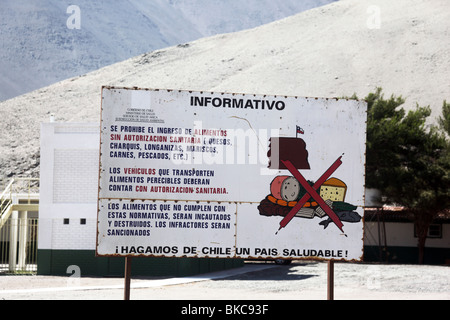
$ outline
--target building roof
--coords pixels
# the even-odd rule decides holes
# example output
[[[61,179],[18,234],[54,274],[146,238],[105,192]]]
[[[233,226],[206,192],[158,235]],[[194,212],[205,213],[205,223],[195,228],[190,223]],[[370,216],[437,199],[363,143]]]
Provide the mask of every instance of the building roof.
[[[381,207],[365,207],[364,217],[365,221],[379,221],[377,220],[388,222],[414,222],[414,215],[412,211],[407,208],[398,206],[385,206]],[[450,223],[450,209],[447,209],[439,213],[438,213],[433,223]]]

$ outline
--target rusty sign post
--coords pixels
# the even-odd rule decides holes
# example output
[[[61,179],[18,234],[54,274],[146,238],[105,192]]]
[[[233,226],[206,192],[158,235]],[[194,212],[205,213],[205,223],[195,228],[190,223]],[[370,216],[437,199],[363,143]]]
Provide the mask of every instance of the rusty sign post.
[[[367,104],[363,101],[340,99],[312,98],[243,94],[109,87],[102,87],[102,93],[98,214],[96,255],[101,256],[136,257],[182,257],[300,259],[360,261],[363,249],[363,224],[366,120]]]
[[[130,296],[131,278],[131,267],[132,257],[128,256],[126,257],[125,258],[125,263],[124,282],[124,300],[130,300]]]
[[[327,300],[334,300],[334,260],[329,260],[327,263]]]

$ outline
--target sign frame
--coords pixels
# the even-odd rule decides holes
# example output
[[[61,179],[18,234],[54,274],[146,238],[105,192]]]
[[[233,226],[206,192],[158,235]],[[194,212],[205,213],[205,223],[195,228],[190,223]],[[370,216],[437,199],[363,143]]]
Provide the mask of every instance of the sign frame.
[[[103,86],[102,91],[102,106],[100,131],[99,182],[96,256],[145,257],[181,257],[361,261],[363,254],[363,236],[364,184],[367,102],[359,100],[297,97],[162,89],[150,89]],[[323,199],[321,186],[333,179],[328,185],[335,190],[344,191],[351,202],[334,200],[347,209],[339,211]],[[301,237],[291,230],[301,218],[309,224],[319,216],[323,219],[311,234]],[[287,180],[296,182],[294,193],[302,189],[303,197],[297,196],[295,201],[282,193],[279,188],[288,184]],[[351,123],[342,127],[343,142],[330,143],[329,139],[337,136],[335,125],[343,121]],[[323,142],[327,150],[313,150],[308,147],[316,141]],[[306,203],[316,203],[314,211],[303,209],[305,217],[298,214]],[[328,237],[334,240],[318,245],[313,243]],[[256,220],[261,227],[259,231],[245,231],[254,227]],[[351,171],[344,174],[345,179],[338,179],[344,167]],[[309,162],[297,161],[298,155],[309,158]],[[241,177],[252,173],[252,183]],[[299,232],[306,234],[309,229],[302,227]],[[297,150],[294,158],[289,159],[293,149]],[[352,138],[356,141],[354,146],[347,144]],[[270,239],[279,239],[275,245],[271,245]],[[239,158],[241,150],[249,156]],[[147,236],[159,239],[149,242]],[[251,239],[256,235],[261,238],[257,241]],[[251,152],[256,143],[256,155]],[[331,131],[332,136],[322,137]],[[262,185],[268,192],[259,190]],[[309,179],[318,179],[315,184]],[[176,113],[172,118],[169,111]]]

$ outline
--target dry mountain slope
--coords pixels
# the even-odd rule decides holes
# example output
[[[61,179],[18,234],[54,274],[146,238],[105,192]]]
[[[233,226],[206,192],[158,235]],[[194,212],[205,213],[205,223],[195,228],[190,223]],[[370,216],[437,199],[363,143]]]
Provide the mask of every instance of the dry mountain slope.
[[[326,6],[310,10],[282,20],[250,30],[200,39],[191,43],[155,51],[103,68],[80,77],[66,80],[46,88],[0,103],[1,116],[2,142],[0,156],[0,178],[15,174],[36,174],[38,169],[39,137],[40,122],[48,121],[50,113],[54,113],[57,121],[99,121],[101,85],[129,86],[288,95],[330,97],[357,94],[361,98],[378,86],[383,87],[386,94],[401,94],[407,98],[407,107],[431,104],[435,116],[439,113],[444,99],[450,99],[450,1],[446,0],[377,0],[342,0]],[[374,12],[378,24],[373,25]]]
[[[242,30],[254,27],[332,2],[337,0],[230,0],[222,1],[200,0],[122,0],[118,1],[100,0],[41,0],[37,1],[23,0],[2,0],[0,14],[0,102],[68,78],[81,75],[100,68],[147,52],[217,34]]]

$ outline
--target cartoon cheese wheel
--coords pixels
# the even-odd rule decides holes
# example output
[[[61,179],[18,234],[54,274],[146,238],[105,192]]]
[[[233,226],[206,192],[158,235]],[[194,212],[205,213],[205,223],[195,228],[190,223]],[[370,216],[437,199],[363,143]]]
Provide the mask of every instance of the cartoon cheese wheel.
[[[300,185],[298,181],[294,177],[290,176],[278,176],[271,182],[271,193],[273,197],[283,200],[288,202],[297,200],[299,195],[300,189]]]
[[[346,184],[342,181],[336,178],[331,178],[326,181],[325,181],[320,189],[320,196],[325,200],[329,199],[333,201],[344,201],[347,189],[347,188]]]

